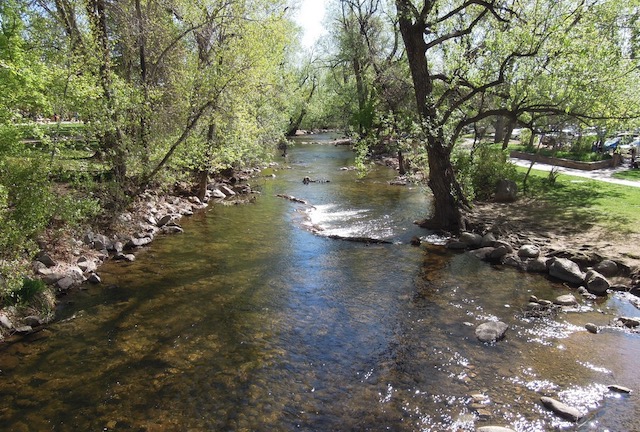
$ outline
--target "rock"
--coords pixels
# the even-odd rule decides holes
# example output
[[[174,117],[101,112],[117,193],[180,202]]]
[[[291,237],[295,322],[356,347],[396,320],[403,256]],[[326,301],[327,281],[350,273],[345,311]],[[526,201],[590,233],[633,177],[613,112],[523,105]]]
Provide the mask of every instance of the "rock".
[[[475,409],[475,411],[477,415],[480,420],[486,420],[484,421],[491,419],[493,416],[491,412],[488,409],[484,408],[477,408],[479,409]]]
[[[515,202],[517,198],[517,194],[518,190],[517,185],[514,181],[504,179],[499,181],[497,185],[494,200],[497,202],[506,203]]]
[[[480,325],[476,328],[475,333],[476,337],[482,342],[491,342],[500,340],[504,337],[508,327],[506,323],[499,321],[490,321]]]
[[[555,304],[562,306],[575,306],[579,305],[574,295],[570,294],[565,294],[567,295],[562,295],[557,297],[554,301],[554,305]]]
[[[487,260],[489,256],[493,251],[496,248],[490,247],[481,247],[483,248],[476,249],[469,252],[469,254],[470,254],[476,257],[481,260]]]
[[[226,196],[223,192],[216,188],[217,189],[212,190],[211,194],[214,199],[225,199],[226,197]]]
[[[578,289],[578,293],[585,299],[589,300],[593,300],[597,299],[597,296],[589,292],[584,286],[580,286]]]
[[[640,326],[640,319],[636,318],[624,317],[619,317],[618,316],[617,321],[621,323],[626,327],[630,328],[634,328]]]
[[[159,227],[162,227],[166,225],[174,220],[174,215],[170,214],[168,214],[159,219],[156,225]]]
[[[494,249],[488,256],[487,258],[492,261],[500,261],[504,257],[509,254],[513,252],[513,248],[509,245],[505,244],[501,244],[500,242],[495,242],[496,247]]]
[[[60,280],[61,279],[65,277],[65,274],[60,272],[51,272],[53,271],[46,273],[40,273],[41,275],[41,279],[45,284],[50,285],[54,284]]]
[[[38,255],[36,260],[42,263],[47,267],[53,267],[57,265],[57,263],[53,260],[51,256],[46,253],[42,252]]]
[[[162,232],[166,234],[172,234],[183,233],[184,229],[178,225],[167,225],[163,227],[162,228]]]
[[[609,385],[607,386],[609,390],[620,393],[624,393],[628,394],[632,392],[632,390],[626,387],[621,386],[617,385]]]
[[[585,280],[585,275],[576,263],[568,259],[562,258],[554,258],[549,268],[549,275],[563,281],[575,284],[580,284]]]
[[[75,282],[73,277],[69,276],[66,276],[56,282],[58,287],[61,291],[65,291],[72,287],[73,286]]]
[[[459,236],[459,241],[466,243],[469,247],[473,248],[477,248],[481,246],[482,241],[483,237],[478,234],[470,232],[464,232]]]
[[[127,249],[131,249],[145,246],[151,243],[153,239],[151,237],[145,236],[146,237],[136,238],[131,238],[127,243],[124,248]]]
[[[615,276],[618,272],[618,265],[614,261],[610,260],[604,260],[594,266],[594,270],[605,276],[610,276],[608,277]]]
[[[36,273],[41,274],[39,273],[42,269],[43,270],[47,269],[47,266],[41,262],[36,260],[32,262],[32,268]],[[2,284],[0,285],[4,286],[5,281],[2,278]]]
[[[527,272],[538,273],[546,273],[548,270],[547,266],[546,259],[542,258],[536,258],[534,259],[528,259],[524,261],[524,267]]]
[[[131,262],[134,262],[135,260],[135,255],[131,254],[127,254],[119,253],[114,256],[114,258],[115,260]]]
[[[523,267],[523,264],[519,257],[518,257],[514,255],[506,255],[508,256],[504,257],[502,261],[503,265],[520,269],[521,268]]]
[[[483,236],[481,244],[481,247],[493,247],[495,242],[496,242],[496,239],[493,233],[489,232]]]
[[[592,323],[589,323],[585,324],[585,329],[589,332],[593,334],[597,334],[599,331],[599,330],[598,326]]]
[[[0,314],[0,324],[7,329],[11,330],[12,328],[13,330],[14,326],[13,324],[5,314]]]
[[[608,280],[601,274],[594,270],[589,270],[585,276],[586,287],[589,292],[593,294],[600,295],[606,295],[607,291],[610,287]]]
[[[528,244],[530,245],[522,245],[518,251],[518,256],[522,258],[538,258],[540,255],[540,250],[537,246]]]
[[[90,231],[86,233],[83,239],[84,244],[85,244],[88,246],[92,246],[94,239],[94,233]]]
[[[447,249],[456,250],[463,250],[467,248],[468,247],[467,243],[457,240],[451,240],[446,243],[446,247]]]
[[[28,325],[24,325],[24,326],[15,327],[15,331],[20,334],[25,334],[30,333],[34,330],[33,329],[32,327]]]
[[[39,317],[34,315],[26,316],[23,320],[25,324],[31,327],[36,327],[41,325],[45,322]]]
[[[565,419],[573,422],[577,422],[582,416],[581,412],[577,409],[554,399],[549,397],[541,397],[541,401],[544,406],[548,409],[552,411],[559,416]]]
[[[94,284],[99,284],[102,282],[101,279],[98,274],[94,273],[91,273],[87,279],[88,282]]]
[[[157,225],[158,223],[158,222],[155,217],[151,214],[148,214],[144,219],[144,221],[151,225]]]
[[[221,185],[217,188],[226,196],[224,197],[231,197],[236,195],[236,194],[232,189],[225,185]]]
[[[124,250],[124,246],[122,242],[118,241],[114,241],[116,242],[113,242],[113,250],[116,254],[120,254]]]
[[[498,426],[483,426],[476,429],[476,432],[515,432],[514,430],[506,427]]]
[[[105,249],[109,249],[111,245],[111,243],[110,239],[106,236],[102,234],[96,234],[95,236],[94,234],[94,239],[92,245],[93,245],[93,249],[100,251]]]
[[[83,256],[79,257],[77,261],[77,265],[83,273],[92,272],[96,270],[97,266],[95,262]]]

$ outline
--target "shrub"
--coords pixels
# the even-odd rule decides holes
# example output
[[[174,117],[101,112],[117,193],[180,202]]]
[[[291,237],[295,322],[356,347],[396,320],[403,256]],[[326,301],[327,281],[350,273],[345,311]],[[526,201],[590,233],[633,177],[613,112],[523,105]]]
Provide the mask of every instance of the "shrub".
[[[41,293],[45,290],[45,283],[38,279],[24,278],[21,285],[18,289],[8,292],[3,302],[8,305],[25,305],[31,303],[35,296]]]
[[[453,161],[456,171],[458,180],[461,184],[468,199],[486,200],[492,197],[495,192],[495,187],[500,180],[506,179],[515,180],[517,174],[515,167],[509,160],[508,151],[503,151],[499,146],[484,144],[480,144],[472,153],[468,154],[460,152],[455,155]]]

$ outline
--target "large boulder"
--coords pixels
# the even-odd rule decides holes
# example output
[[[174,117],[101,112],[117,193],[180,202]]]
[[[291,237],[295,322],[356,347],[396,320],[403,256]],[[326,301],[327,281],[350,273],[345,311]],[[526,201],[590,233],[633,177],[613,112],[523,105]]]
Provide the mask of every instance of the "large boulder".
[[[518,190],[517,185],[514,181],[504,179],[499,181],[496,187],[496,191],[494,199],[497,202],[501,202],[506,203],[515,202],[517,198],[517,194]]]
[[[594,270],[589,270],[585,276],[585,280],[587,289],[590,293],[598,295],[606,295],[606,294],[610,287],[610,284],[606,278],[601,274]]]
[[[604,260],[594,266],[594,270],[601,274],[605,276],[610,276],[608,277],[614,276],[618,273],[619,269],[617,264],[611,260]]]
[[[480,325],[476,328],[475,333],[476,337],[482,342],[492,342],[497,341],[503,339],[508,328],[508,326],[506,323],[499,321],[490,321]]]
[[[549,275],[563,281],[575,284],[580,284],[584,282],[585,278],[585,274],[575,262],[565,258],[555,258],[549,268]]]

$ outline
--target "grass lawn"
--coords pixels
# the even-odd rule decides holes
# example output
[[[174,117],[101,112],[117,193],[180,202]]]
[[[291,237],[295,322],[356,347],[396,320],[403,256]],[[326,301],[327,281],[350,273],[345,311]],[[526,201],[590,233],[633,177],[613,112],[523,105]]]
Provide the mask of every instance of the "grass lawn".
[[[577,230],[586,229],[593,225],[597,225],[609,230],[613,230],[618,233],[636,233],[640,231],[640,188],[620,185],[562,174],[558,176],[554,184],[548,182],[549,173],[545,171],[532,170],[529,178],[527,195],[540,200],[545,204],[540,210],[539,217],[553,218],[557,224],[568,224]],[[517,185],[522,189],[522,180],[526,172],[526,168],[517,167],[520,178]]]
[[[619,172],[614,174],[613,177],[619,179],[629,180],[636,181],[640,181],[640,169],[630,169],[628,170]]]

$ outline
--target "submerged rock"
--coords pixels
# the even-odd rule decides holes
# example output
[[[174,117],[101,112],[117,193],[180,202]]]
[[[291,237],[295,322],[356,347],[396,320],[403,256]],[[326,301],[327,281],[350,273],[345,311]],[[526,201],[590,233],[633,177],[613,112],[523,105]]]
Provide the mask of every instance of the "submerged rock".
[[[570,406],[566,404],[549,397],[541,397],[541,401],[544,406],[548,409],[552,411],[559,416],[565,419],[573,422],[577,422],[582,416],[581,412],[576,408]]]
[[[503,339],[508,328],[508,326],[506,323],[499,321],[490,321],[480,325],[476,328],[475,333],[476,337],[482,342],[492,342],[497,341]]]
[[[570,294],[565,294],[567,295],[562,295],[557,297],[554,301],[555,304],[562,306],[574,306],[578,305],[577,299],[576,299],[574,295]]]
[[[626,387],[621,386],[617,385],[613,384],[615,385],[607,385],[608,389],[615,392],[628,394],[632,392],[632,390]]]
[[[597,334],[599,331],[599,330],[598,326],[592,323],[589,323],[585,324],[585,329],[591,333],[593,334]]]

